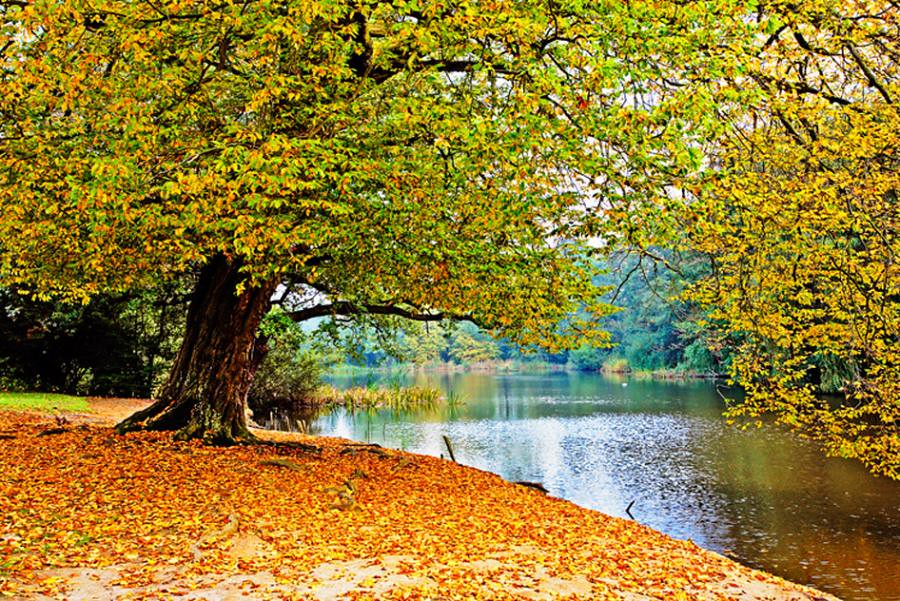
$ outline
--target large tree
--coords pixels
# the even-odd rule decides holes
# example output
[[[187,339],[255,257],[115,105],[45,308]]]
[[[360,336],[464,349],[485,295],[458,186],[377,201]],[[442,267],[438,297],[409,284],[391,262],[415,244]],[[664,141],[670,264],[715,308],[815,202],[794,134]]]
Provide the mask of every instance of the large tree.
[[[244,409],[247,390],[264,348],[257,325],[275,301],[294,319],[347,315],[470,320],[519,342],[556,348],[575,336],[603,336],[597,320],[608,312],[592,283],[591,254],[624,249],[677,270],[677,253],[658,253],[661,245],[708,257],[710,276],[691,292],[729,342],[742,341],[733,366],[750,395],[736,414],[777,413],[783,422],[821,438],[831,452],[863,459],[875,471],[898,475],[898,341],[896,153],[897,7],[887,0],[707,1],[578,1],[228,0],[157,2],[147,0],[2,0],[0,6],[0,283],[47,295],[86,299],[98,291],[137,288],[197,272],[182,348],[156,403],[121,426],[178,429],[185,435],[227,440],[247,436]],[[828,404],[813,387],[825,374],[846,395],[844,404]]]
[[[650,224],[633,207],[668,203],[663,183],[685,176],[699,164],[693,117],[705,114],[705,96],[668,79],[717,58],[687,24],[705,23],[704,35],[715,35],[716,11],[626,3],[452,1],[448,2],[243,0],[157,2],[132,0],[7,0],[1,3],[0,74],[0,280],[46,295],[86,298],[99,291],[140,287],[199,270],[181,350],[156,403],[123,423],[122,428],[180,429],[182,435],[225,440],[248,436],[244,414],[247,390],[261,351],[257,327],[274,300],[284,299],[295,319],[334,315],[394,315],[418,320],[469,319],[523,343],[557,347],[573,335],[602,336],[596,320],[608,311],[591,282],[590,243],[634,234]]]

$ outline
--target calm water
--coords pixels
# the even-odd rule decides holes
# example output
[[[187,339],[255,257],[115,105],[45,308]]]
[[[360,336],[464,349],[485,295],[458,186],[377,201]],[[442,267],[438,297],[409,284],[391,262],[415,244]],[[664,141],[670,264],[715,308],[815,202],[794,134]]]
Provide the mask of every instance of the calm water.
[[[823,457],[812,444],[771,428],[741,432],[726,425],[720,414],[724,405],[712,384],[621,380],[590,374],[506,375],[460,374],[419,374],[407,380],[434,385],[463,396],[465,405],[400,413],[384,411],[351,415],[342,410],[306,420],[304,427],[312,433],[344,437],[436,456],[446,452],[441,436],[449,435],[459,462],[494,472],[510,480],[541,481],[554,495],[615,516],[626,517],[625,508],[634,500],[631,512],[636,520],[678,538],[688,539],[745,563],[849,599],[900,600],[900,483],[871,476],[856,462]],[[281,422],[282,429],[296,428],[298,416]]]

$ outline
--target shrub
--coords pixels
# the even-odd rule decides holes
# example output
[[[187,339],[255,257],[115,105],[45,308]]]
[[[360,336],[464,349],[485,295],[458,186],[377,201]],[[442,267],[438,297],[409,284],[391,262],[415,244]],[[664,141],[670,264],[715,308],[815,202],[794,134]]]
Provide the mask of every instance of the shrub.
[[[298,406],[316,403],[312,398],[321,381],[320,361],[316,355],[303,349],[304,335],[300,327],[278,311],[273,311],[266,319],[261,328],[263,335],[267,337],[268,350],[255,375],[249,394],[249,402],[252,409],[259,410],[274,407]]]

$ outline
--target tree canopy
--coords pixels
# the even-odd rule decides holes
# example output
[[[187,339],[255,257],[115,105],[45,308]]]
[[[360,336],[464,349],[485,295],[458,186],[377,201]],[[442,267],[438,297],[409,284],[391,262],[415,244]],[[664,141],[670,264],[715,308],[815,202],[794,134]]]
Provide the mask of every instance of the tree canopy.
[[[595,300],[583,238],[597,212],[589,191],[600,187],[625,199],[659,171],[697,161],[672,106],[648,101],[657,67],[640,62],[641,46],[652,43],[655,26],[641,26],[643,15],[616,3],[592,7],[549,3],[279,2],[246,0],[241,2],[18,2],[4,4],[1,195],[4,281],[35,286],[40,292],[87,296],[96,291],[136,286],[178,273],[217,254],[238,258],[251,283],[273,278],[309,286],[338,300],[329,311],[392,310],[466,317],[547,344],[565,330],[594,331],[566,318],[585,305],[589,316],[606,312]],[[641,166],[643,174],[624,170],[627,161]]]
[[[687,246],[708,256],[712,274],[695,286],[692,295],[710,309],[710,323],[735,346],[734,376],[747,390],[746,402],[732,409],[733,415],[755,418],[773,412],[779,421],[820,439],[831,454],[862,459],[873,471],[900,478],[900,297],[898,175],[898,58],[900,54],[900,11],[890,2],[824,1],[766,5],[760,19],[767,35],[758,37],[757,60],[745,60],[742,76],[730,83],[753,92],[733,115],[740,122],[721,140],[715,156],[721,166],[710,170],[700,199],[679,212]],[[842,394],[842,400],[822,396],[822,389]]]

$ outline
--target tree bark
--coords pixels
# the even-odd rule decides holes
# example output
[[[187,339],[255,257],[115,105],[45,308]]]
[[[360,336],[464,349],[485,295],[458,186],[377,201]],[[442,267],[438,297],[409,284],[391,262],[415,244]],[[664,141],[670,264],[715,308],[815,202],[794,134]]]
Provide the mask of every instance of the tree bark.
[[[242,261],[217,254],[203,267],[189,305],[185,334],[177,356],[157,401],[147,408],[132,415],[116,427],[121,432],[136,430],[177,430],[179,439],[201,438],[210,442],[225,444],[252,437],[248,429],[246,416],[247,396],[254,372],[259,363],[260,346],[257,340],[258,325],[271,306],[271,299],[278,282],[273,280],[252,286],[240,271]]]

